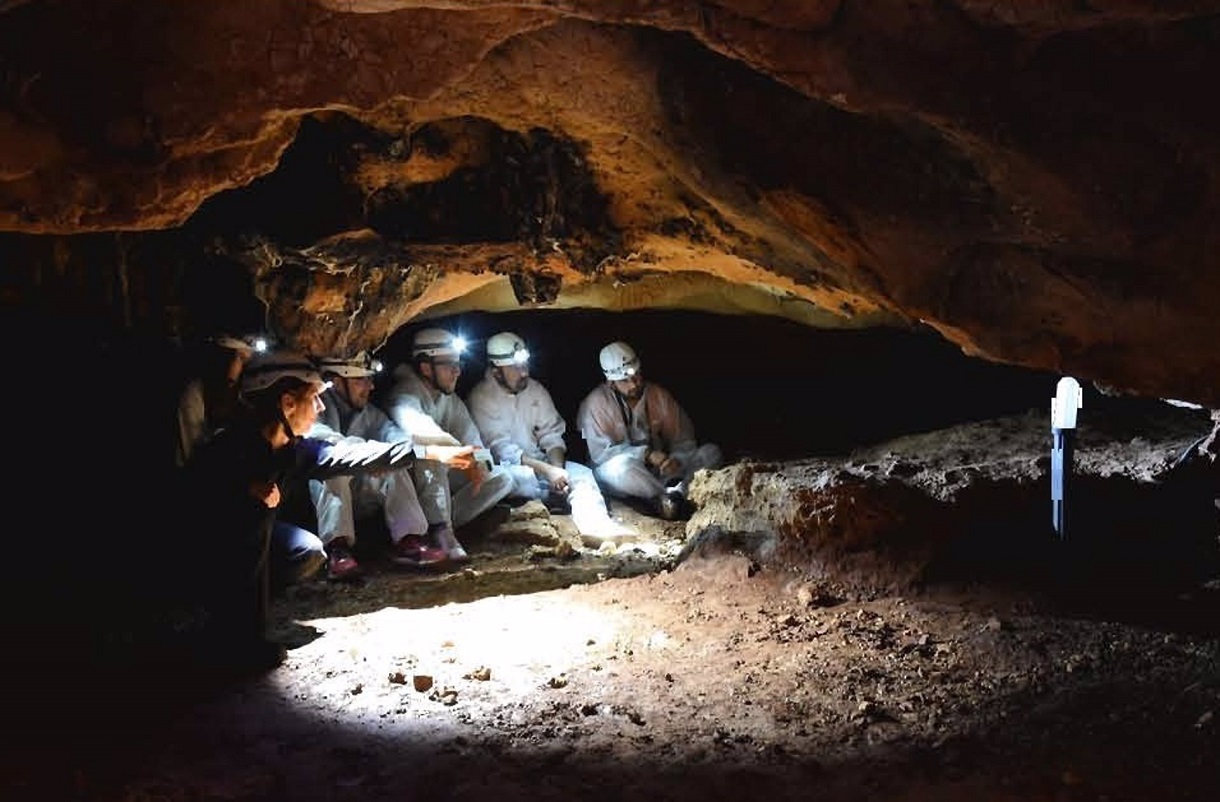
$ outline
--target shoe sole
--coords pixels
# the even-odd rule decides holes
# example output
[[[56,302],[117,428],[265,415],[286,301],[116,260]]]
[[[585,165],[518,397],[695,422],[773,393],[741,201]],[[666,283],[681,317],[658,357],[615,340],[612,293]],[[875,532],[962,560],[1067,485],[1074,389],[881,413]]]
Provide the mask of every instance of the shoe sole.
[[[424,562],[402,557],[390,557],[391,563],[397,566],[424,570],[437,568],[452,564],[452,561],[448,557]]]

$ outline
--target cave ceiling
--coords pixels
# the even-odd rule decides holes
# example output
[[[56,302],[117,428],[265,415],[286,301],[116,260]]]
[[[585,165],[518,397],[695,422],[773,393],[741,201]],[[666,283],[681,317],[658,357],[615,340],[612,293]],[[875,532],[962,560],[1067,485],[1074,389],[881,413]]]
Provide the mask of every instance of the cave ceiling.
[[[375,347],[406,321],[467,309],[576,308],[683,308],[774,315],[824,327],[930,326],[968,353],[1001,362],[1072,373],[1138,393],[1220,403],[1219,233],[1220,115],[1211,93],[1220,75],[1220,2],[724,0],[720,2],[235,0],[201,2],[0,0],[0,233],[37,239],[194,230],[211,253],[248,267],[273,326],[308,351]]]

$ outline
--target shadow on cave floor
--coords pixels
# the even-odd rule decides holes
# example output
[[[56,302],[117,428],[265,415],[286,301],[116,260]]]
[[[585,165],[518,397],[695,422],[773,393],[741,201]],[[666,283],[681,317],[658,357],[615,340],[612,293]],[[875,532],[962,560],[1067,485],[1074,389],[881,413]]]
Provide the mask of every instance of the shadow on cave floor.
[[[457,531],[472,558],[468,565],[423,571],[400,568],[387,559],[388,536],[380,519],[362,520],[357,552],[363,570],[355,582],[327,582],[323,573],[276,593],[271,608],[271,637],[292,649],[311,640],[310,628],[297,622],[317,618],[358,615],[392,607],[423,608],[505,595],[526,594],[673,569],[683,544],[685,522],[652,518],[637,506],[613,499],[608,505],[613,518],[638,533],[610,543],[582,542],[568,515],[552,515],[538,505],[500,505]],[[70,683],[82,675],[103,683],[116,693],[121,689],[157,689],[159,677],[190,678],[180,689],[194,688],[203,693],[234,678],[217,669],[195,634],[203,618],[190,599],[176,593],[177,581],[145,554],[137,575],[105,574],[112,562],[98,558],[99,574],[87,580],[76,569],[59,575],[60,588],[6,583],[4,588],[22,613],[10,619],[9,641],[26,660],[5,666],[17,684]],[[47,595],[59,600],[48,605]]]

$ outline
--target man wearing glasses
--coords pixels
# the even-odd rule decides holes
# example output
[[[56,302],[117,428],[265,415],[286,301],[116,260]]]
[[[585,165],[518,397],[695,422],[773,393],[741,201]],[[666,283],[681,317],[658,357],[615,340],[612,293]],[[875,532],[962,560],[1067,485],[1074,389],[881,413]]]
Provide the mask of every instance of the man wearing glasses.
[[[411,435],[414,443],[421,445],[484,447],[483,441],[466,405],[455,391],[461,372],[461,356],[466,344],[461,338],[442,328],[428,327],[416,332],[412,341],[411,362],[400,364],[393,372],[393,384],[385,398],[384,407],[391,420]],[[417,494],[429,525],[429,531],[437,544],[446,550],[451,561],[463,562],[469,558],[453,532],[486,512],[509,494],[513,485],[512,477],[503,467],[486,467],[479,482],[471,481],[469,475],[449,470],[442,462],[421,459],[414,466]]]

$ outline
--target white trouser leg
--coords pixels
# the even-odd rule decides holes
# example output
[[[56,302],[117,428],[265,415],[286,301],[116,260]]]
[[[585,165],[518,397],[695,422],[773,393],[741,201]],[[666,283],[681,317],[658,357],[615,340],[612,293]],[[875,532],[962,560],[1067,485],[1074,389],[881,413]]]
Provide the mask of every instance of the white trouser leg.
[[[664,491],[664,485],[645,465],[643,460],[626,454],[622,454],[611,459],[594,469],[594,474],[598,483],[613,497],[632,497],[648,499],[654,498]]]
[[[431,460],[417,460],[411,470],[413,476],[418,499],[428,525],[452,525],[452,503],[449,479],[449,468],[442,462]]]
[[[684,488],[689,486],[690,482],[696,471],[703,469],[712,469],[720,467],[722,460],[722,454],[720,449],[717,445],[708,443],[699,446],[692,451],[674,452],[673,456],[682,462],[684,470]]]
[[[544,498],[547,494],[549,485],[536,474],[532,468],[522,465],[506,465],[501,467],[510,473],[513,479],[513,486],[509,495],[515,498],[522,498],[536,500]]]
[[[607,537],[626,533],[630,531],[610,518],[603,496],[592,470],[583,464],[569,461],[564,464],[569,477],[570,489],[567,497],[570,504],[573,523],[582,534]]]
[[[450,485],[452,504],[452,525],[456,528],[461,527],[485,512],[504,498],[513,490],[514,482],[512,474],[502,466],[492,468],[476,491],[473,484],[464,473],[450,470]]]
[[[314,506],[318,524],[318,536],[325,545],[336,538],[346,538],[350,543],[355,544],[355,531],[351,483],[353,476],[337,476],[326,480],[309,480],[308,485],[311,498]]]
[[[376,474],[367,474],[353,478],[352,490],[357,510],[363,514],[372,514],[379,510],[384,514],[384,519],[392,541],[396,543],[408,534],[422,534],[427,530],[428,522],[416,492],[414,478],[407,467]]]

